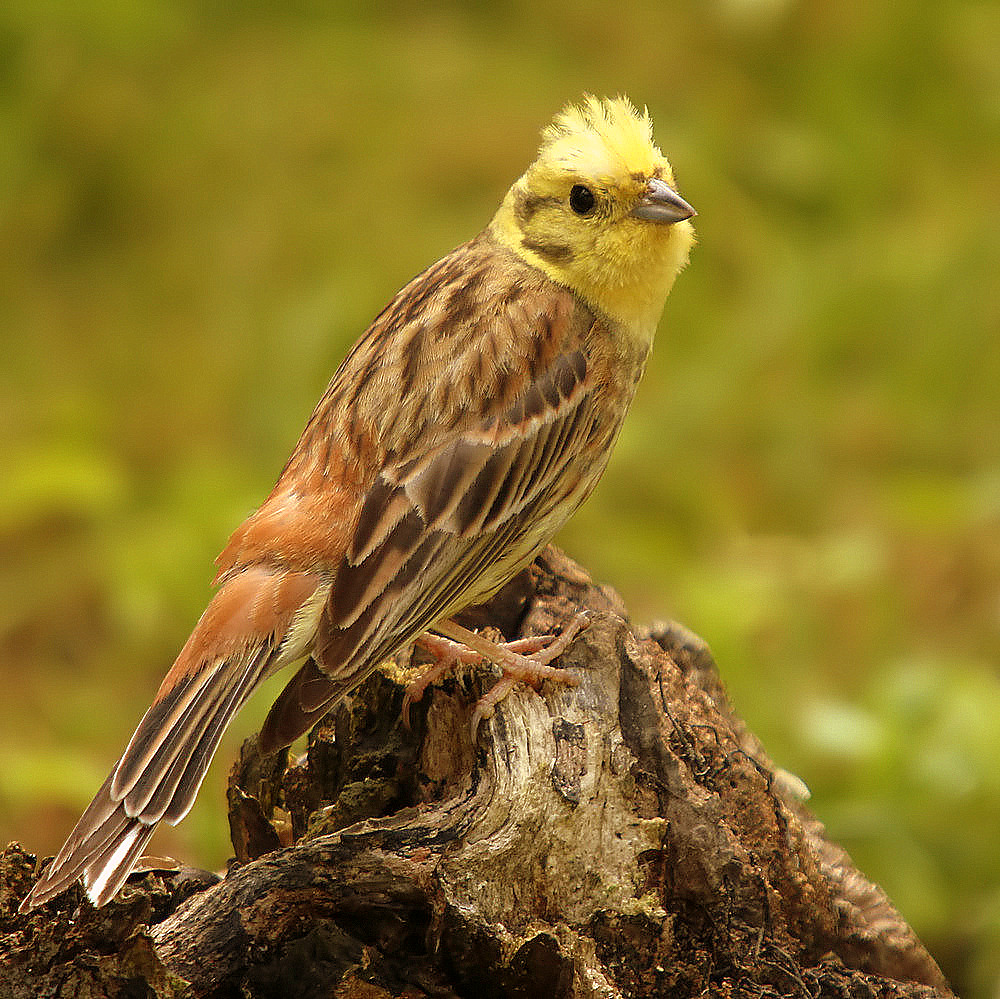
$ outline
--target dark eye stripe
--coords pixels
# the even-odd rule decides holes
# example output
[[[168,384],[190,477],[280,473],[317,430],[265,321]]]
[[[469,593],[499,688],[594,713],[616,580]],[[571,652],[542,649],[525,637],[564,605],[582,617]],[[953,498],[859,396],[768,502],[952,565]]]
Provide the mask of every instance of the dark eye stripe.
[[[519,190],[515,199],[514,208],[515,216],[522,227],[528,224],[536,212],[541,208],[547,205],[551,206],[560,204],[561,199],[554,196],[535,195]]]
[[[521,240],[523,247],[536,253],[543,258],[552,262],[564,262],[572,259],[573,253],[569,245],[558,243],[545,243],[525,238]]]

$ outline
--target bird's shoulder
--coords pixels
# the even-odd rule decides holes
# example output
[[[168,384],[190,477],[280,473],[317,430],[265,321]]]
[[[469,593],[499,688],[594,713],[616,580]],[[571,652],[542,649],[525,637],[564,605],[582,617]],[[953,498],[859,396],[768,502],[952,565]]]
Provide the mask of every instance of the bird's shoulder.
[[[414,278],[390,301],[348,353],[312,414],[271,495],[236,531],[218,561],[220,579],[249,564],[266,561],[298,568],[318,568],[343,545],[377,476],[387,467],[411,463],[471,431],[498,424],[515,413],[531,386],[585,374],[600,322],[580,298],[502,246],[487,231],[459,247]]]
[[[333,444],[338,450],[333,459],[345,462],[343,473],[360,485],[373,470],[507,412],[532,383],[549,371],[559,358],[580,351],[589,354],[595,331],[595,316],[578,296],[526,263],[486,232],[456,249],[408,283],[383,310],[345,358],[315,410],[293,456],[292,462],[328,461],[326,450]]]

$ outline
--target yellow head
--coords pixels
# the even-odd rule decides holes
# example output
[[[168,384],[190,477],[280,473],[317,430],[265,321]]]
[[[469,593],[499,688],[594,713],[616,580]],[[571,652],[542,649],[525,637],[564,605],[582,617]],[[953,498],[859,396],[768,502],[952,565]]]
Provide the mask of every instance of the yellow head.
[[[544,132],[538,157],[510,190],[492,222],[490,231],[521,257],[578,294],[592,307],[619,322],[631,337],[651,339],[673,281],[686,262],[695,236],[689,219],[695,212],[673,191],[674,179],[670,164],[654,143],[648,112],[639,113],[626,98],[602,100],[587,96],[580,106],[567,106]]]

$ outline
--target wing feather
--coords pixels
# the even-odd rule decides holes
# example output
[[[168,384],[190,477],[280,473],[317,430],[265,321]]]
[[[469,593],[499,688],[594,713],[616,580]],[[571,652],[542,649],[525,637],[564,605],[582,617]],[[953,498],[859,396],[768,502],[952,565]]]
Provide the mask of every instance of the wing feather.
[[[450,567],[465,564],[467,556],[479,549],[479,534],[496,532],[532,505],[547,506],[547,494],[575,488],[578,474],[563,475],[568,457],[578,457],[579,449],[568,451],[565,445],[583,421],[580,415],[594,405],[594,386],[588,381],[586,360],[577,349],[559,357],[525,389],[503,421],[462,434],[415,468],[388,467],[379,477],[374,493],[396,522],[377,544],[365,501],[359,522],[364,534],[363,543],[351,545],[352,552],[369,554],[358,561],[345,556],[337,570],[326,620],[333,629],[349,627],[372,602],[378,600],[390,619],[409,618],[406,593],[426,588],[433,591],[443,587],[457,600],[460,590],[446,583],[455,575]],[[397,519],[403,497],[411,504],[407,512]],[[431,555],[437,556],[434,567],[428,572]],[[398,483],[393,490],[387,486],[394,479]]]
[[[309,662],[282,693],[267,720],[262,739],[271,749],[284,744],[308,728],[331,702],[355,685],[383,658],[467,604],[483,600],[533,557],[565,518],[551,515],[565,505],[567,516],[584,497],[604,466],[603,441],[596,440],[595,397],[597,388],[581,349],[560,354],[514,401],[505,417],[465,431],[421,461],[391,465],[383,470],[361,508],[355,540],[339,566],[321,628],[322,638],[314,652],[321,666]],[[587,454],[588,436],[595,436],[595,455]],[[568,467],[584,457],[583,469]]]

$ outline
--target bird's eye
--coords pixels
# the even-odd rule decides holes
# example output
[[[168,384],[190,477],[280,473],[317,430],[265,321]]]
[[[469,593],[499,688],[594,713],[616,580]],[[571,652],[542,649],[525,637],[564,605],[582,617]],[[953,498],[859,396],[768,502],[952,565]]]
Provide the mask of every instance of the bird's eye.
[[[578,184],[572,187],[569,198],[569,203],[572,210],[579,215],[587,215],[594,207],[596,199],[592,191],[588,187]]]

